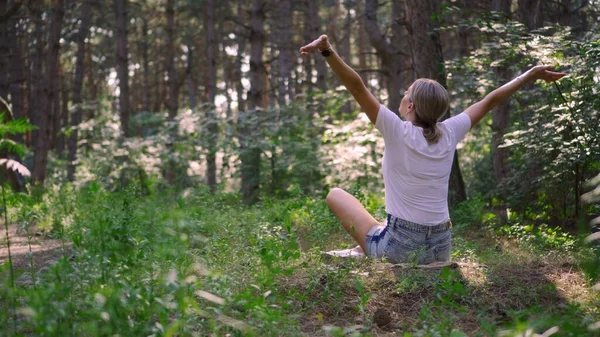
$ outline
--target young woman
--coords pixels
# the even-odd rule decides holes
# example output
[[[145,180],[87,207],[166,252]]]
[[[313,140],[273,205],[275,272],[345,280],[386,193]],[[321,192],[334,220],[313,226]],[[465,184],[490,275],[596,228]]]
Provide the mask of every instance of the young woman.
[[[338,187],[331,190],[326,199],[328,205],[347,231],[359,245],[355,249],[329,252],[334,255],[360,257],[365,255],[373,257],[386,257],[391,263],[414,262],[422,264],[449,261],[451,249],[451,224],[447,205],[448,183],[456,145],[474,125],[478,123],[486,113],[505,100],[526,83],[541,79],[549,82],[564,77],[564,73],[553,72],[551,66],[537,66],[490,93],[483,99],[456,116],[439,122],[449,107],[449,96],[445,88],[435,81],[428,79],[418,79],[406,90],[398,112],[404,121],[380,103],[367,88],[358,74],[341,59],[332,48],[326,36],[322,36],[301,48],[299,53],[306,55],[313,51],[319,51],[336,75],[353,96],[371,121],[382,134],[385,144],[383,164],[387,218],[383,225],[374,219],[353,196]]]

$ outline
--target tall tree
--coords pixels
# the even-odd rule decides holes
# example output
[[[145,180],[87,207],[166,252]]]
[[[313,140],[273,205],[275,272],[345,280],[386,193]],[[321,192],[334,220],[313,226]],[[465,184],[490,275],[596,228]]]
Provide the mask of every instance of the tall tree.
[[[277,81],[278,103],[280,108],[286,106],[290,98],[290,86],[287,84],[292,81],[291,76],[294,59],[293,57],[292,46],[293,39],[291,27],[293,14],[292,9],[292,0],[282,0],[275,3],[275,31],[277,48],[279,52],[279,56],[277,60]]]
[[[30,9],[35,28],[33,33],[34,37],[35,45],[31,62],[31,68],[29,81],[30,85],[29,105],[28,116],[32,124],[38,128],[31,132],[31,143],[33,147],[37,146],[37,140],[40,129],[40,120],[43,97],[43,86],[44,82],[43,77],[44,54],[45,38],[44,33],[45,25],[43,17],[43,2],[40,0],[32,1]]]
[[[504,143],[504,138],[510,123],[510,105],[507,99],[492,110],[492,154],[494,175],[497,185],[502,183],[509,173],[507,160],[509,156],[508,148],[499,147]],[[510,0],[492,0],[492,10],[501,13],[505,17],[501,20],[506,23],[506,19],[510,19]],[[502,81],[506,81],[510,79],[511,74],[509,69],[506,65],[502,64],[494,69],[497,78]],[[503,201],[498,214],[502,220],[506,220],[507,216],[506,209]],[[504,195],[500,198],[504,201]]]
[[[241,144],[242,150],[241,157],[242,165],[241,169],[242,187],[242,192],[245,200],[249,203],[253,203],[257,201],[258,197],[260,178],[260,172],[261,151],[259,145],[256,141],[259,131],[257,120],[263,113],[265,105],[264,99],[265,65],[262,57],[265,39],[264,25],[265,17],[265,8],[266,2],[263,0],[253,0],[251,12],[250,43],[251,47],[250,62],[250,89],[248,92],[248,97],[249,109],[240,116],[243,124],[241,128]]]
[[[151,84],[149,64],[149,56],[148,52],[150,47],[148,32],[149,29],[148,24],[148,14],[140,16],[141,22],[140,55],[142,60],[143,92],[143,107],[144,111],[151,111],[151,107],[150,102],[151,98],[150,87]],[[141,4],[145,7],[147,4],[146,0]]]
[[[10,61],[10,91],[13,115],[17,119],[23,117],[23,106],[22,102],[23,98],[24,75],[23,68],[24,68],[23,59],[19,42],[19,37],[23,31],[18,24],[18,16],[14,16],[10,18],[8,25],[9,27],[8,42]],[[11,9],[18,5],[13,1],[8,1],[9,5],[12,2]],[[22,136],[18,135],[17,139],[20,140]]]
[[[244,97],[245,93],[244,86],[242,80],[243,76],[242,72],[242,68],[244,57],[246,50],[246,42],[247,38],[244,29],[245,29],[241,24],[244,20],[244,0],[237,0],[237,7],[236,11],[238,24],[235,32],[237,48],[237,54],[233,71],[233,75],[235,82],[237,100],[238,110],[238,114],[246,110],[245,101]]]
[[[446,76],[440,38],[439,34],[436,30],[437,23],[433,21],[435,11],[438,9],[439,0],[407,0],[406,13],[406,19],[407,29],[410,36],[413,66],[416,78],[422,77],[435,79],[446,88]],[[455,152],[450,179],[449,202],[452,204],[466,200],[466,192],[459,164],[458,151]],[[449,111],[443,118],[451,117]]]
[[[177,114],[179,106],[178,98],[179,94],[179,90],[178,79],[175,60],[175,41],[176,37],[175,30],[175,11],[174,4],[175,0],[166,0],[166,16],[167,20],[166,31],[167,36],[165,49],[166,61],[165,66],[167,71],[168,81],[168,93],[167,106],[169,113],[169,119],[174,119]]]
[[[543,10],[542,6],[544,1],[538,0],[518,0],[518,16],[519,20],[523,23],[530,29],[534,29],[540,27],[543,21]]]
[[[82,120],[82,101],[82,90],[85,71],[85,41],[89,32],[90,18],[90,5],[88,1],[82,1],[80,8],[80,20],[81,24],[75,37],[77,47],[75,65],[75,69],[72,87],[72,97],[73,109],[71,115],[71,125],[72,129],[68,141],[68,159],[67,176],[70,181],[74,181],[76,169],[78,134],[78,127]]]
[[[35,184],[43,185],[46,177],[48,154],[50,146],[50,121],[51,105],[57,95],[56,81],[54,80],[58,75],[60,42],[64,13],[64,0],[54,0],[52,10],[51,8],[47,58],[46,56],[47,65],[44,78],[43,103],[39,119],[39,131],[36,144],[34,150],[34,163],[33,180]]]
[[[399,107],[402,96],[401,90],[403,83],[403,70],[406,70],[410,64],[410,59],[401,50],[401,44],[403,32],[396,19],[392,25],[393,43],[390,43],[386,38],[385,34],[379,29],[378,25],[377,12],[379,4],[378,0],[366,0],[365,9],[365,29],[372,44],[381,60],[382,70],[387,80],[388,85],[387,89],[389,98],[388,106],[391,111],[397,112]],[[399,18],[401,14],[400,2],[393,2],[392,7],[393,17]]]
[[[121,121],[122,130],[125,137],[129,137],[130,133],[129,118],[130,120],[129,101],[129,85],[128,52],[128,44],[127,21],[128,14],[127,10],[128,4],[128,0],[115,0],[116,26],[116,43],[117,75],[119,82],[119,113]]]
[[[213,193],[216,189],[216,143],[218,128],[216,117],[215,108],[217,67],[216,64],[217,48],[218,46],[216,38],[215,28],[216,8],[216,0],[208,0],[207,4],[205,21],[206,41],[207,65],[206,88],[209,105],[207,112],[208,153],[207,156],[207,170],[206,175],[208,184]]]
[[[9,92],[9,80],[10,72],[8,71],[9,67],[10,58],[9,57],[10,52],[9,41],[9,22],[10,21],[6,20],[0,23],[0,97],[6,100]],[[0,0],[0,14],[4,14],[9,8],[8,4],[6,0]]]

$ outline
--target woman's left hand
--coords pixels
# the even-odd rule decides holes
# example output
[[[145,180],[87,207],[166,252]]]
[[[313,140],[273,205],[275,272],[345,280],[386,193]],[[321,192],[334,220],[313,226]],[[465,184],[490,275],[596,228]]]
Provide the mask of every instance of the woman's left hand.
[[[535,81],[539,79],[543,80],[547,82],[552,82],[564,77],[566,73],[552,71],[554,67],[552,66],[543,66],[539,65],[532,68],[528,71],[530,78]]]

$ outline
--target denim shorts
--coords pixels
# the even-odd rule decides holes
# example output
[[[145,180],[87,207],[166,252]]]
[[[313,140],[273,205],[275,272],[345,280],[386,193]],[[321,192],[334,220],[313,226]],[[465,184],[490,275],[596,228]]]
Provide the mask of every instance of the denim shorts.
[[[449,261],[452,247],[451,242],[451,228],[452,226],[450,221],[437,225],[430,226],[415,223],[398,218],[388,214],[386,221],[383,225],[375,225],[368,233],[366,239],[366,252],[367,256],[380,258],[385,257],[390,263],[408,263],[427,264],[435,262],[445,262]]]

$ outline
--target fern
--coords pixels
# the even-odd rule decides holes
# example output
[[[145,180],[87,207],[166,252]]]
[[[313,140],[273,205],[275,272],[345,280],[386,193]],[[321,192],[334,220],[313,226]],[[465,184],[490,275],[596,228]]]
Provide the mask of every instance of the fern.
[[[10,153],[14,153],[18,155],[19,157],[23,157],[25,150],[25,146],[14,141],[9,139],[0,139],[0,151],[5,150]]]
[[[3,137],[8,134],[12,135],[17,134],[22,134],[36,129],[36,127],[30,124],[24,119],[15,119],[17,120],[12,120],[4,122],[5,123],[0,123],[0,136]],[[0,112],[0,122],[5,120],[6,111]]]

